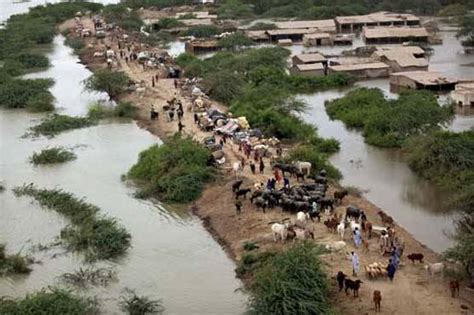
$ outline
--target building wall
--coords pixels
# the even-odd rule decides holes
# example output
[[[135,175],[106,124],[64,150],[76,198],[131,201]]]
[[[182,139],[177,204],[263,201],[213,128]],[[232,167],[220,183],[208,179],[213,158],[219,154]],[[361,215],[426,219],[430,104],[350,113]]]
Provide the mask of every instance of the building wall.
[[[455,91],[454,90],[451,94],[451,97],[454,102],[458,105],[467,106],[474,106],[474,92],[469,94],[460,94]]]
[[[379,78],[388,77],[390,73],[390,71],[387,67],[386,69],[370,69],[358,70],[340,71],[336,71],[332,69],[330,69],[331,74],[332,73],[345,73],[353,76],[359,79],[375,78]]]
[[[324,69],[318,70],[305,71],[301,71],[297,68],[296,67],[292,67],[291,69],[290,67],[290,73],[295,75],[310,76],[325,76]]]

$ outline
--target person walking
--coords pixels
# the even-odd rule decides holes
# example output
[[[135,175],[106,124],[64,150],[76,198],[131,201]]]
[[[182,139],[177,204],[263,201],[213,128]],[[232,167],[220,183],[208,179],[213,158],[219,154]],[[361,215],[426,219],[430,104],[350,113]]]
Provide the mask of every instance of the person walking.
[[[242,172],[244,170],[245,164],[245,157],[241,157],[241,166]]]
[[[176,90],[178,87],[178,80],[176,79],[174,79],[174,86]]]
[[[198,114],[196,113],[194,113],[194,123],[197,124],[198,124],[199,120]]]
[[[260,162],[259,167],[260,174],[263,174],[264,172],[264,170],[265,166],[262,158],[260,158]]]
[[[357,276],[357,274],[359,270],[359,259],[357,254],[353,251],[351,253],[351,260],[353,272],[353,276]]]
[[[242,203],[238,198],[235,202],[236,212],[237,215],[240,215],[241,213]]]
[[[181,123],[181,120],[179,120],[178,123],[178,130],[180,134],[181,134],[181,133],[185,126]]]
[[[153,75],[152,78],[152,87],[155,87],[155,79]]]
[[[284,177],[283,180],[284,184],[284,188],[289,189],[290,187],[290,182],[288,178],[289,177]]]
[[[254,161],[250,160],[249,164],[252,174],[256,175],[255,174],[256,168]]]
[[[389,259],[389,261],[388,265],[386,269],[387,271],[387,275],[391,282],[393,282],[394,276],[396,271],[396,267],[394,263],[393,264],[392,259]]]
[[[354,231],[354,244],[356,248],[359,248],[360,244],[361,244],[362,238],[360,230],[359,230],[357,226]]]

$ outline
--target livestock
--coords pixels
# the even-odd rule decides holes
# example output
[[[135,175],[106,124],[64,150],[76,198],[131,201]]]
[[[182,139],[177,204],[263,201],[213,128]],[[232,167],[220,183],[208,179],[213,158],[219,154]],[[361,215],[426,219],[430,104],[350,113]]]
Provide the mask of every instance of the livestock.
[[[244,189],[240,189],[235,192],[235,198],[238,199],[239,199],[240,196],[244,196],[244,199],[246,199],[246,195],[252,190],[248,188]]]
[[[371,279],[373,279],[379,277],[385,277],[387,274],[387,269],[386,271],[387,265],[379,262],[375,262],[365,266],[366,273],[368,278]]]
[[[295,239],[294,240],[298,239],[299,240],[305,240],[310,238],[314,239],[314,234],[313,232],[308,230],[309,229],[304,229],[294,228],[295,235]]]
[[[322,176],[317,176],[311,175],[307,177],[313,179],[316,184],[320,184],[327,185],[328,181],[327,178],[326,178]]]
[[[458,280],[453,280],[449,281],[449,287],[451,292],[451,296],[454,298],[457,291],[457,293],[459,297],[459,293],[460,285]]]
[[[232,192],[234,192],[234,193],[238,190],[239,190],[241,185],[243,181],[241,180],[237,180],[239,181],[234,182],[232,186]]]
[[[337,226],[336,231],[337,229],[337,233],[341,236],[342,241],[344,239],[345,229],[345,224],[344,222],[340,222]]]
[[[320,200],[321,210],[329,209],[334,210],[334,200],[330,198],[323,198]]]
[[[348,290],[352,290],[354,295],[354,297],[358,297],[358,292],[360,288],[360,284],[363,283],[361,280],[356,280],[354,281],[350,279],[345,279],[345,290],[346,294],[348,294]]]
[[[254,199],[255,203],[254,203],[257,208],[258,209],[262,208],[263,213],[265,213],[265,211],[268,205],[268,202],[262,197],[258,197]]]
[[[310,218],[309,214],[302,211],[301,211],[297,213],[296,224],[299,226],[304,228],[306,225],[309,218],[310,220]]]
[[[334,231],[335,233],[338,224],[337,220],[333,219],[329,219],[325,221],[324,220],[324,224],[330,231]]]
[[[371,239],[372,235],[372,231],[373,227],[371,222],[367,221],[363,221],[362,224],[362,230],[368,233],[367,234],[368,239]]]
[[[284,243],[288,236],[288,230],[289,226],[286,222],[286,224],[274,223],[271,227],[271,228],[273,235],[274,240],[276,243],[278,239],[281,239],[283,243]]]
[[[423,261],[424,255],[420,253],[413,253],[409,255],[407,255],[407,258],[412,261],[413,264],[416,261],[420,261],[418,262],[423,263]]]
[[[394,221],[393,218],[382,211],[380,210],[378,213],[379,216],[381,217],[382,223],[390,225],[393,225]]]
[[[432,276],[433,276],[438,273],[442,273],[443,272],[445,268],[445,264],[441,262],[439,263],[428,264],[424,266],[425,270]]]
[[[235,176],[238,177],[239,175],[242,171],[242,167],[240,162],[234,162],[232,168]]]
[[[329,243],[325,245],[325,248],[330,251],[339,251],[343,249],[346,245],[346,242],[342,241],[336,241]]]
[[[351,232],[352,230],[353,234],[355,230],[358,229],[360,232],[361,228],[360,224],[359,224],[354,221],[350,221]]]
[[[136,91],[140,98],[143,98],[146,92],[146,87],[137,87],[135,91]]]
[[[368,241],[369,240],[363,239],[362,238],[362,242],[364,250],[364,251],[368,252],[369,251],[369,247],[370,245]]]
[[[347,276],[348,275],[346,275],[341,271],[339,271],[336,277],[336,279],[338,283],[339,288],[339,292],[341,292],[343,290],[344,286],[344,281]]]
[[[346,219],[353,218],[358,220],[360,217],[362,212],[361,209],[358,208],[354,206],[351,205],[346,208]]]
[[[254,199],[263,195],[263,191],[261,190],[257,190],[253,192],[251,197],[250,198],[251,203],[253,203],[253,201]]]
[[[320,214],[319,210],[315,210],[317,211],[311,211],[309,212],[309,216],[312,222],[314,218],[317,218],[318,219],[318,223],[321,222],[321,212]]]
[[[296,161],[294,164],[294,165],[298,171],[300,173],[304,175],[309,175],[311,171],[311,164],[310,162]]]
[[[104,52],[102,52],[96,51],[95,53],[94,51],[93,57],[95,58],[104,57],[105,53],[104,55]]]
[[[374,290],[373,295],[373,299],[375,306],[375,312],[380,312],[381,306],[381,302],[382,298],[381,293],[379,290]]]
[[[348,195],[348,191],[347,190],[343,190],[341,191],[335,191],[334,194],[334,198],[337,204],[339,204],[341,203],[343,198]]]
[[[285,172],[291,173],[289,174],[292,175],[297,171],[295,166],[289,164],[277,163],[273,165],[273,168],[277,168],[281,171],[283,176],[285,176]]]

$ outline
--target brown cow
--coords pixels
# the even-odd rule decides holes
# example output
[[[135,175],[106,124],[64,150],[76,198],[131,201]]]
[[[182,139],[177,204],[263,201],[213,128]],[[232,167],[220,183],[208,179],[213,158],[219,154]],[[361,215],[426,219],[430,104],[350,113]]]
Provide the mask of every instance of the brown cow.
[[[381,293],[379,290],[374,290],[373,295],[373,299],[375,306],[375,312],[380,312],[381,306],[381,302],[382,298]]]
[[[457,292],[458,297],[459,295],[459,291],[460,287],[459,282],[458,280],[452,280],[449,282],[449,286],[451,293],[452,297],[454,298]]]

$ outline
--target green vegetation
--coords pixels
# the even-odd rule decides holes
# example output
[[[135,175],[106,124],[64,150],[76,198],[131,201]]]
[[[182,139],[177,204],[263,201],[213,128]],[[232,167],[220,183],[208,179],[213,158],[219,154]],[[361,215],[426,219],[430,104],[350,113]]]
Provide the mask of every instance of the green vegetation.
[[[61,276],[62,280],[68,283],[76,286],[85,287],[89,284],[97,286],[98,285],[106,285],[112,280],[116,279],[116,273],[113,269],[107,268],[97,268],[89,267],[84,269],[81,268],[71,273],[65,273]]]
[[[85,89],[92,91],[103,91],[107,93],[111,99],[116,99],[126,88],[130,79],[126,73],[122,72],[112,71],[107,69],[103,69],[97,71],[84,81]]]
[[[266,23],[258,22],[249,28],[249,30],[269,30],[276,29],[277,27],[275,24],[271,23]]]
[[[462,16],[466,13],[467,9],[464,5],[458,3],[456,4],[451,4],[443,8],[438,12],[438,16],[443,17],[457,17]]]
[[[30,128],[31,135],[36,136],[42,135],[52,137],[64,131],[81,128],[88,127],[93,125],[97,122],[88,117],[73,117],[65,115],[53,114],[43,119],[41,123]]]
[[[316,175],[322,169],[326,169],[328,177],[333,179],[338,180],[342,178],[342,176],[338,169],[333,166],[328,160],[328,156],[335,151],[328,152],[316,145],[310,144],[305,144],[303,145],[299,145],[291,149],[288,156],[291,161],[306,161],[311,163],[312,167],[311,172]],[[323,142],[338,142],[333,139],[327,140],[322,139]]]
[[[172,202],[183,203],[195,200],[200,194],[203,189],[205,184],[211,181],[214,177],[214,169],[208,165],[211,155],[209,151],[200,144],[194,141],[190,138],[181,138],[178,134],[168,139],[161,146],[155,145],[140,153],[138,161],[130,170],[128,173],[129,178],[143,182],[145,186],[138,195],[141,197],[147,197],[153,195],[159,196],[160,200],[167,202]]]
[[[91,300],[71,294],[72,292],[56,288],[47,288],[35,293],[29,294],[24,299],[12,299],[4,297],[0,299],[0,314],[19,315],[41,315],[45,314],[52,315],[64,315],[93,314],[99,314],[95,303]]]
[[[118,257],[124,254],[130,246],[131,235],[113,219],[98,215],[100,209],[92,204],[86,203],[84,199],[80,199],[69,193],[57,189],[51,190],[38,188],[32,184],[14,188],[14,192],[16,196],[28,196],[32,197],[42,206],[54,210],[71,220],[71,225],[66,226],[61,232],[61,239],[67,244],[70,249],[77,251],[84,251],[87,260],[91,261],[103,259],[110,259]]]
[[[153,24],[154,29],[157,30],[162,30],[175,28],[180,27],[185,25],[180,21],[178,19],[172,18],[163,18],[159,20],[158,23]]]
[[[219,18],[226,19],[239,19],[251,17],[253,15],[251,7],[247,4],[242,3],[242,1],[236,0],[222,0],[217,11]]]
[[[121,300],[119,304],[124,312],[130,315],[157,314],[162,314],[164,311],[161,300],[153,300],[145,296],[139,296],[132,290],[127,290],[125,294],[121,298]]]
[[[239,32],[237,32],[222,38],[218,42],[218,46],[223,48],[227,50],[234,50],[239,49],[245,47],[253,46],[254,42],[244,34]]]
[[[254,242],[247,241],[243,244],[242,248],[246,251],[251,251],[259,248],[259,246]]]
[[[462,44],[464,46],[469,47],[474,46],[474,14],[469,14],[465,16],[464,16],[461,23],[461,27],[458,33],[457,34],[458,38],[459,38],[463,39]]]
[[[74,50],[74,53],[78,54],[85,46],[85,44],[83,40],[79,37],[76,37],[68,36],[65,40],[64,44],[70,47]]]
[[[54,148],[44,149],[37,153],[35,151],[30,159],[30,162],[36,165],[43,164],[47,164],[62,163],[76,159],[77,157],[72,151],[62,147],[52,147]]]
[[[49,111],[55,108],[53,104],[54,98],[48,89],[54,84],[54,81],[50,79],[29,79],[25,80],[12,78],[7,74],[3,74],[3,78],[0,81],[0,106],[7,108],[25,108],[34,112],[43,111]]]
[[[30,262],[28,258],[20,255],[20,253],[13,255],[6,255],[6,248],[4,244],[0,244],[0,274],[10,274],[14,273],[19,274],[28,274],[31,270],[29,267]]]
[[[310,242],[304,242],[295,245],[281,252],[266,252],[259,254],[247,254],[243,256],[238,268],[241,276],[250,276],[250,305],[256,314],[328,314],[330,310],[330,303],[328,295],[328,281],[323,269],[319,256],[322,252],[320,248]]]
[[[130,11],[125,4],[117,4],[115,5],[108,5],[104,8],[103,13],[105,20],[109,23],[114,23],[116,24],[125,30],[130,31],[139,31],[144,24],[139,15],[136,11]]]
[[[404,141],[412,136],[424,134],[430,131],[437,130],[451,119],[453,112],[452,107],[439,105],[436,98],[430,91],[407,91],[403,93],[395,100],[386,100],[382,91],[377,89],[360,88],[349,92],[346,96],[326,103],[326,110],[331,119],[340,119],[349,127],[362,129],[367,143],[377,146],[386,147],[401,147]]]
[[[193,27],[192,27],[185,31],[180,35],[185,36],[192,36],[198,38],[210,38],[220,33],[220,29],[216,26],[212,25],[201,25]]]
[[[136,118],[137,114],[137,109],[132,103],[128,102],[120,102],[115,106],[109,106],[105,104],[101,103],[95,103],[88,107],[88,117],[95,120],[106,118],[116,117],[123,118]]]

